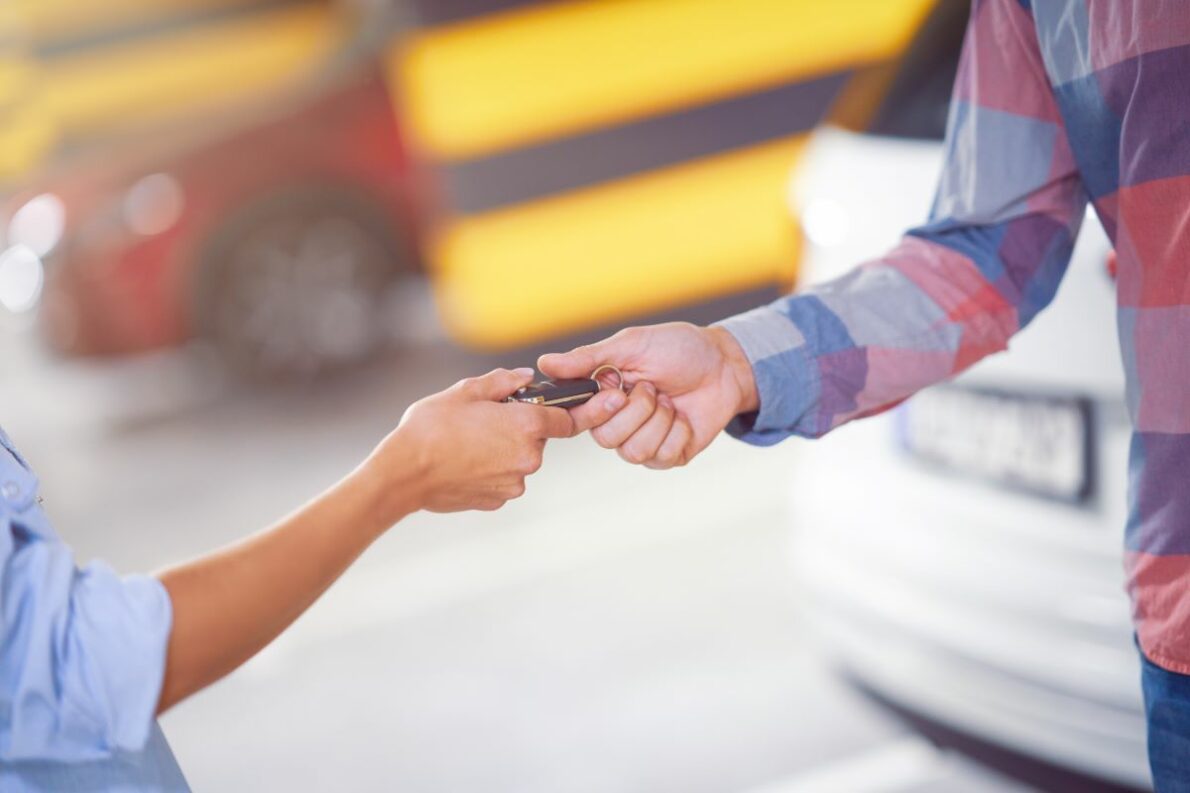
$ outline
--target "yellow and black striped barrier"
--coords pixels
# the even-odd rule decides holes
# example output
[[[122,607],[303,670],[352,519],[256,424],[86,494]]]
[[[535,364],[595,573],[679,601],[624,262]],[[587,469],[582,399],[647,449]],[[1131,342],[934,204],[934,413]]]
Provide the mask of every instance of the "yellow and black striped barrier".
[[[23,121],[0,126],[0,140],[7,135],[33,140],[48,130],[67,145],[90,144],[165,123],[190,120],[206,123],[221,112],[281,88],[308,82],[326,60],[342,49],[351,32],[344,17],[328,0],[106,0],[100,4],[70,0],[2,0],[22,22],[26,64],[36,70],[37,96],[22,108]],[[38,165],[26,146],[0,147],[5,161],[17,172]],[[0,91],[4,90],[4,63],[0,59]]]
[[[404,0],[421,23],[392,46],[388,58],[396,112],[416,156],[429,164],[448,220],[432,235],[427,254],[446,324],[458,339],[484,348],[514,345],[717,297],[793,282],[799,240],[784,203],[785,184],[805,131],[817,121],[853,68],[889,58],[903,47],[933,0],[506,0]],[[163,122],[206,120],[284,86],[306,82],[360,33],[330,0],[0,0],[0,9],[15,9],[26,25],[27,51],[20,58],[0,49],[0,180],[33,166],[54,142],[98,141]]]
[[[793,282],[799,241],[783,195],[803,134],[821,117],[852,68],[890,58],[903,48],[931,4],[931,0],[584,0],[542,3],[511,0],[422,0],[414,3],[422,27],[393,52],[390,71],[401,118],[416,151],[434,164],[444,206],[453,214],[436,235],[431,254],[443,316],[454,336],[480,347],[508,346],[712,298]]]

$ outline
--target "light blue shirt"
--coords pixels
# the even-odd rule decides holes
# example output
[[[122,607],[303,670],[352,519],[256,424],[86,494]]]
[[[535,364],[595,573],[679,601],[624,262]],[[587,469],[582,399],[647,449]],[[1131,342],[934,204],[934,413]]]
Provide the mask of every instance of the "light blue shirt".
[[[0,791],[188,791],[188,787],[154,716],[161,688],[172,615],[168,594],[158,580],[144,576],[121,577],[100,561],[78,569],[72,553],[52,529],[39,501],[37,478],[0,429]]]

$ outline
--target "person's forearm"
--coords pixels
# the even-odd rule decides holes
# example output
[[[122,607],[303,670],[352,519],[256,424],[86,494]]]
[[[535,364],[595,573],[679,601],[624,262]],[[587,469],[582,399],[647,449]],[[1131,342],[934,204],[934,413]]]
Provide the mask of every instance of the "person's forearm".
[[[393,476],[381,479],[362,468],[277,525],[243,541],[199,559],[162,572],[159,577],[169,593],[173,608],[173,622],[158,713],[231,672],[268,644],[313,603],[381,533],[415,508],[411,475],[408,488],[393,488]]]

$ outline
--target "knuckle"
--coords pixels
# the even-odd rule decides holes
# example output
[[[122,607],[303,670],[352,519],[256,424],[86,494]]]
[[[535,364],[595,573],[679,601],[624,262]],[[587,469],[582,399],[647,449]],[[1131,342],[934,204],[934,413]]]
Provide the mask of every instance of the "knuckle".
[[[518,428],[527,435],[534,435],[540,432],[543,426],[544,419],[540,412],[531,406],[525,405],[523,410],[518,411],[516,422]]]
[[[667,467],[674,467],[680,465],[681,455],[681,449],[664,449],[658,452],[656,456],[657,461]]]
[[[613,438],[601,427],[590,432],[598,445],[605,449],[613,449],[617,448],[617,444]]]
[[[647,457],[638,449],[628,446],[624,446],[619,449],[619,454],[623,460],[632,464],[637,465],[644,463]]]
[[[518,470],[528,474],[533,474],[540,470],[543,462],[543,457],[540,453],[532,452],[524,455],[517,466]]]
[[[551,423],[546,434],[553,439],[572,437],[583,429],[577,418],[573,416],[568,416],[565,421],[561,421],[557,423]]]
[[[652,386],[645,382],[638,382],[630,388],[628,403],[637,412],[646,412],[651,415],[656,406],[656,393]]]

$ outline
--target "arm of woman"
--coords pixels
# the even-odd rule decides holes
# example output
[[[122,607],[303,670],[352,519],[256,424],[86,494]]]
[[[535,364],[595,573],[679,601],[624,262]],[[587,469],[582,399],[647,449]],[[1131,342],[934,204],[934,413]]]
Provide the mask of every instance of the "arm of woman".
[[[358,468],[333,487],[274,526],[229,547],[158,574],[172,601],[173,619],[158,713],[234,670],[269,643],[309,607],[372,542],[403,517],[420,509],[444,512],[471,509],[493,510],[525,492],[525,478],[540,467],[546,439],[572,436],[583,430],[565,410],[498,401],[532,380],[532,370],[500,371],[465,381],[411,406],[398,426]],[[609,415],[621,406],[622,393],[609,391],[596,398]]]

